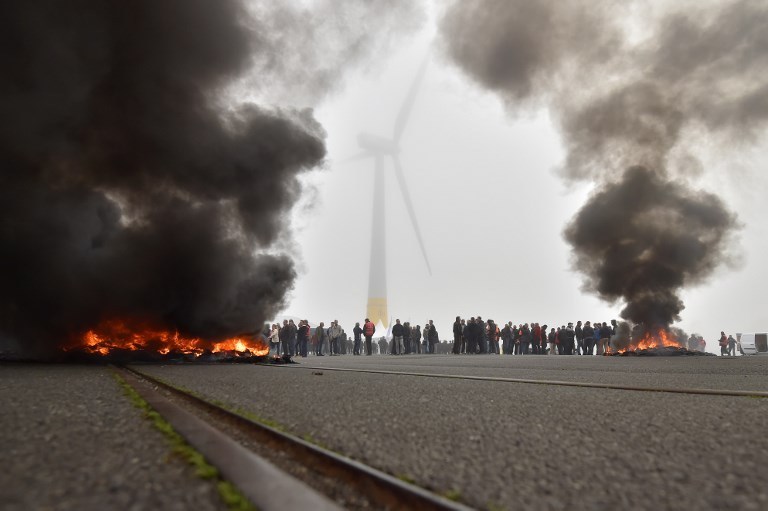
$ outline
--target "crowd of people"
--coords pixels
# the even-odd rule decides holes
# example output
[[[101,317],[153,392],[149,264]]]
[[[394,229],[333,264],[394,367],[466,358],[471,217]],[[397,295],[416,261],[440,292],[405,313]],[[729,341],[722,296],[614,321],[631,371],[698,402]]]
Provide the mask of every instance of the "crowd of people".
[[[453,326],[453,343],[440,339],[437,329],[432,320],[427,321],[423,327],[396,319],[387,336],[379,336],[375,341],[376,327],[367,317],[362,325],[356,322],[350,337],[335,319],[327,328],[322,321],[316,328],[311,328],[307,320],[300,320],[297,326],[291,318],[272,325],[265,333],[269,340],[273,353],[282,355],[307,357],[311,353],[316,356],[389,354],[394,355],[417,354],[495,354],[518,355],[602,355],[616,348],[614,341],[616,337],[618,324],[614,319],[609,322],[590,321],[571,323],[555,327],[535,322],[516,324],[510,322],[500,325],[491,319],[485,320],[480,316],[465,319],[457,316]],[[738,341],[722,332],[719,342],[722,356],[735,356]],[[706,351],[706,343],[703,337],[694,334],[682,342],[687,349],[694,351]]]

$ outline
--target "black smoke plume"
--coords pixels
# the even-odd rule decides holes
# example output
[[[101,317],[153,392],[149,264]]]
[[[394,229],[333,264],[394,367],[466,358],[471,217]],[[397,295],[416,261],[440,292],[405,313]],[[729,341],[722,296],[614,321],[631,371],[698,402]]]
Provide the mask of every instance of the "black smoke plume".
[[[607,301],[626,300],[626,306],[621,314],[623,318],[646,325],[667,326],[678,320],[684,305],[677,294],[686,285],[694,284],[714,270],[723,259],[724,241],[737,221],[716,195],[691,190],[679,183],[669,181],[642,167],[629,168],[619,182],[604,186],[592,196],[566,229],[565,238],[575,249],[575,267],[587,276],[585,287]]]
[[[703,141],[725,148],[762,137],[768,111],[768,4],[755,0],[673,3],[659,15],[642,19],[642,2],[589,2],[582,0],[469,0],[454,3],[447,11],[441,27],[446,54],[476,82],[501,96],[512,112],[531,106],[548,105],[561,127],[567,152],[562,174],[567,180],[597,180],[597,188],[564,232],[573,249],[574,266],[585,274],[585,288],[608,301],[625,301],[622,317],[645,325],[668,326],[684,308],[678,294],[685,286],[703,282],[720,264],[729,260],[729,246],[739,222],[716,195],[695,190],[688,182],[704,168],[696,153]]]
[[[345,23],[351,15],[367,20],[367,10],[381,11],[383,3],[375,2],[365,9],[345,3],[318,2],[319,13],[269,2],[251,2],[247,9],[237,0],[36,0],[3,3],[0,9],[0,194],[0,351],[8,347],[29,354],[47,354],[65,346],[101,322],[118,319],[215,341],[257,329],[280,308],[295,279],[293,261],[272,248],[286,235],[286,214],[302,192],[297,175],[320,164],[325,154],[324,133],[310,111],[230,104],[232,83],[276,88],[301,76],[303,85],[316,96],[327,90],[342,68],[375,46],[370,27]],[[311,63],[318,48],[327,49],[323,68]],[[334,37],[334,25],[359,27],[340,31],[345,39]],[[394,2],[392,12],[402,8],[411,2]]]

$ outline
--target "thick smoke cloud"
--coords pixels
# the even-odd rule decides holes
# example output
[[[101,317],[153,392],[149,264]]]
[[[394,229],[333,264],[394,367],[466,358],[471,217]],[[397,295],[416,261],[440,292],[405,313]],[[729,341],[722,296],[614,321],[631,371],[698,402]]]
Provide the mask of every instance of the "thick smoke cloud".
[[[630,37],[634,3],[528,0],[474,0],[454,3],[443,20],[442,31],[446,52],[475,82],[498,93],[513,111],[543,102],[559,121],[567,151],[562,173],[567,180],[597,180],[599,186],[565,231],[566,240],[573,246],[574,266],[585,274],[585,288],[610,301],[624,300],[623,317],[638,323],[666,326],[678,318],[683,306],[678,294],[682,287],[704,281],[728,256],[728,245],[738,220],[715,195],[693,190],[684,179],[699,172],[702,166],[694,154],[701,133],[710,141],[722,144],[759,138],[768,116],[768,7],[763,1],[737,0],[707,6],[696,2],[677,12],[667,12],[642,28],[639,36]]]
[[[20,346],[27,353],[45,353],[65,345],[102,321],[122,319],[213,341],[258,329],[282,304],[296,277],[291,259],[270,249],[286,232],[285,216],[302,192],[296,176],[320,164],[325,155],[324,132],[309,110],[269,108],[222,101],[226,90],[256,69],[265,86],[287,80],[303,64],[299,56],[285,63],[273,43],[289,41],[292,33],[312,37],[297,30],[303,17],[284,13],[280,27],[272,26],[274,12],[261,10],[262,17],[250,15],[237,0],[169,0],[163,1],[41,0],[33,2],[6,2],[0,8],[0,115],[0,267],[0,344]],[[315,91],[330,88],[332,79],[306,66],[304,86]],[[336,38],[331,48],[345,46]]]
[[[615,301],[622,298],[627,302],[621,316],[634,322],[665,327],[677,319],[684,306],[675,292],[689,284],[694,284],[713,271],[721,261],[722,254],[717,250],[737,221],[718,197],[712,194],[692,191],[679,183],[665,181],[652,171],[642,167],[629,168],[618,183],[605,186],[594,194],[565,231],[566,240],[575,248],[576,267],[589,277],[585,287],[608,301]]]

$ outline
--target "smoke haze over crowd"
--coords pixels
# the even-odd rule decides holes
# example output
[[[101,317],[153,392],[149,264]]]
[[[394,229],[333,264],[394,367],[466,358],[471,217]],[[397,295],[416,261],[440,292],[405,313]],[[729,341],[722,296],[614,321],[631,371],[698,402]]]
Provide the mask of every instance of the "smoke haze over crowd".
[[[766,278],[763,266],[749,263],[766,250],[763,220],[765,182],[750,173],[764,160],[765,122],[768,112],[768,9],[763,2],[743,0],[588,2],[584,0],[467,0],[450,3],[415,1],[222,1],[114,2],[42,0],[1,5],[0,135],[0,349],[52,352],[101,322],[121,318],[211,340],[252,331],[281,313],[322,321],[338,317],[347,327],[364,318],[369,255],[372,170],[366,162],[332,165],[358,152],[357,137],[362,130],[387,137],[414,75],[436,35],[443,52],[433,52],[400,152],[434,274],[425,272],[393,180],[387,180],[388,272],[391,312],[416,324],[433,318],[443,332],[457,314],[489,314],[498,321],[565,321],[614,317],[616,303],[633,322],[674,322],[686,301],[685,329],[721,330],[722,317],[760,329],[762,299],[747,287]],[[743,225],[747,271],[714,281],[713,270],[738,261],[736,237]],[[721,314],[711,314],[725,286],[731,295],[747,290],[748,297]],[[570,267],[583,274],[583,289],[606,302],[579,293],[578,278]]]
[[[315,97],[322,96],[336,84],[343,65],[363,62],[366,52],[387,43],[371,31],[349,30],[331,37],[332,29],[322,24],[323,16],[342,26],[349,17],[385,8],[380,1],[359,9],[347,3],[320,2],[304,9],[272,7],[268,1],[244,5],[237,0],[107,1],[81,0],[63,1],[11,2],[0,7],[3,75],[0,79],[0,159],[3,168],[0,180],[0,343],[28,352],[44,353],[68,343],[102,321],[118,319],[212,341],[257,329],[282,306],[296,276],[292,259],[270,248],[287,234],[286,215],[302,191],[296,176],[320,164],[325,156],[324,131],[310,110],[270,107],[233,101],[232,87],[274,88],[297,81]],[[392,4],[391,16],[399,16],[407,3]],[[319,67],[318,48],[326,50],[325,66]]]
[[[562,2],[477,0],[454,3],[441,23],[446,53],[475,81],[500,95],[513,112],[539,102],[548,105],[559,123],[567,153],[561,174],[568,180],[598,180],[596,191],[566,228],[565,238],[572,245],[574,266],[585,275],[584,288],[609,301],[623,300],[626,304],[621,316],[638,323],[669,325],[684,307],[678,295],[683,286],[703,282],[721,263],[731,261],[727,246],[739,224],[735,217],[715,195],[693,189],[688,180],[702,169],[694,151],[703,133],[714,144],[755,138],[768,117],[768,35],[765,30],[768,8],[764,3],[748,0],[684,5],[663,14],[634,41],[629,36],[631,27],[621,24],[641,2],[621,4],[572,0]]]

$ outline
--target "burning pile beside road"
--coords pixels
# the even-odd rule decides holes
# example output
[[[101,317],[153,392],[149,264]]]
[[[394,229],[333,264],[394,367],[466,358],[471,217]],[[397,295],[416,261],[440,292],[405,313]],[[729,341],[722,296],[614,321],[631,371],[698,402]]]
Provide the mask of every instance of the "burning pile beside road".
[[[262,335],[249,333],[221,340],[207,340],[202,338],[182,336],[178,331],[164,330],[160,328],[123,321],[105,321],[72,341],[63,351],[59,359],[67,361],[127,363],[132,362],[176,363],[191,362],[203,362],[250,363],[275,361],[285,363],[290,362],[290,357],[270,357],[270,347]]]
[[[265,340],[259,335],[248,334],[226,339],[216,342],[207,341],[200,338],[184,337],[177,332],[142,326],[134,326],[122,321],[111,321],[100,324],[97,328],[87,331],[79,341],[73,346],[87,352],[108,355],[114,350],[137,351],[143,350],[150,351],[155,351],[163,355],[173,352],[189,355],[199,356],[206,352],[214,353],[227,352],[249,352],[259,356],[266,356],[269,352],[269,347]]]
[[[606,355],[623,356],[715,356],[712,354],[694,350],[690,350],[681,346],[661,346],[663,347],[643,348],[606,353]]]
[[[633,329],[627,322],[622,322],[617,325],[615,336],[611,339],[611,345],[604,355],[613,356],[669,356],[692,355],[709,355],[705,352],[691,349],[686,346],[687,335],[682,330],[665,327],[646,328],[641,325],[636,325]]]

